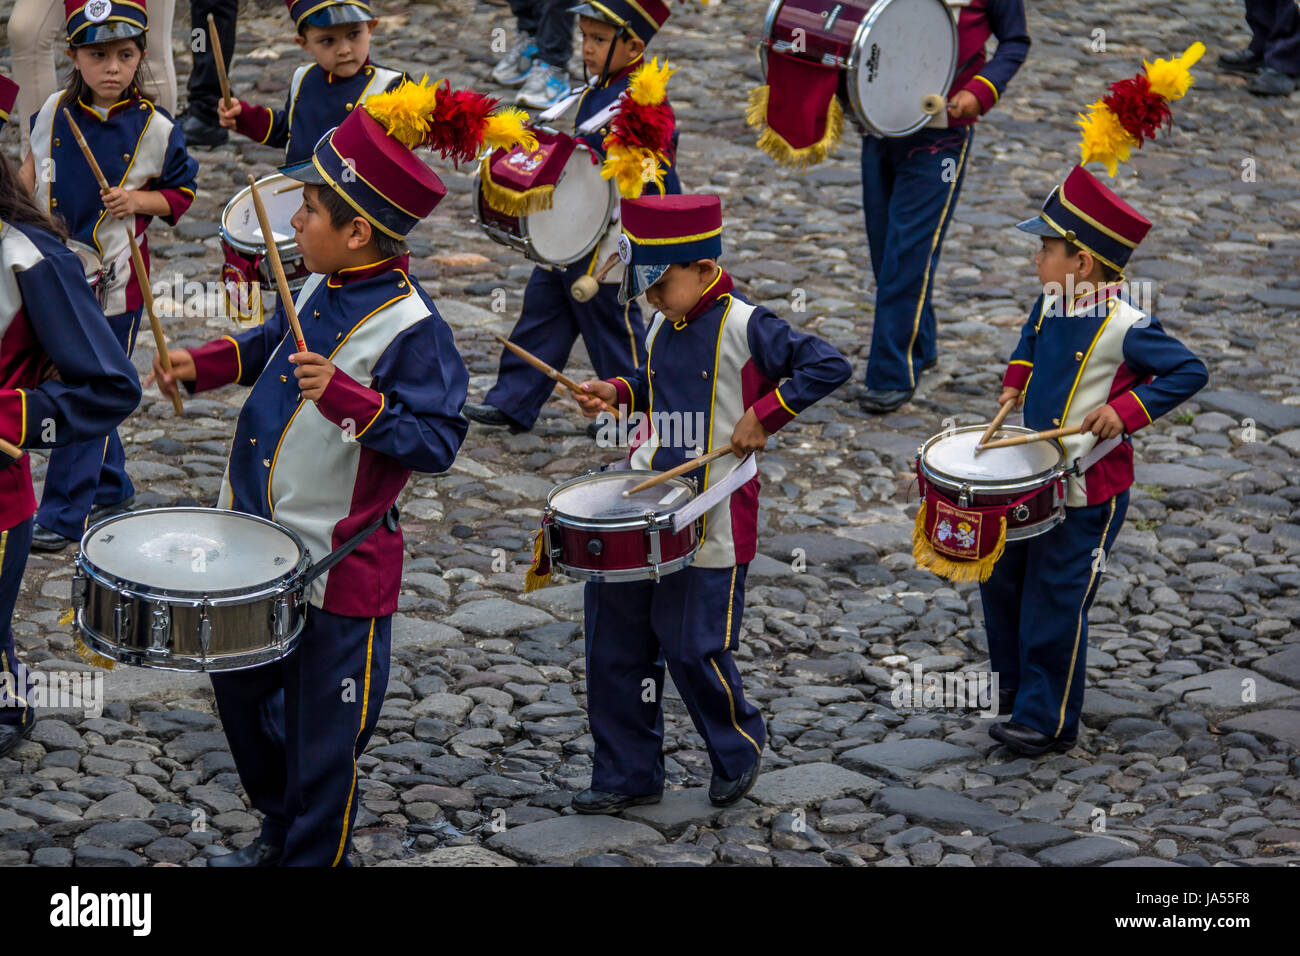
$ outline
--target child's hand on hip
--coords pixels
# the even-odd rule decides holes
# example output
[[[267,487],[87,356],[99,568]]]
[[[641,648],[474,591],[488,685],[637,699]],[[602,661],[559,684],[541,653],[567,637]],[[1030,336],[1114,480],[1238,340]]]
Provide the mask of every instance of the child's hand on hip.
[[[304,398],[318,402],[337,368],[324,356],[310,352],[300,352],[290,356],[289,361],[296,365],[295,375]]]
[[[1092,433],[1102,440],[1108,439],[1122,434],[1124,430],[1124,425],[1118,414],[1111,406],[1107,404],[1089,413],[1085,418],[1081,427],[1081,433]]]
[[[732,453],[741,458],[752,452],[765,449],[769,434],[759,421],[751,406],[737,424],[734,429],[730,439]]]

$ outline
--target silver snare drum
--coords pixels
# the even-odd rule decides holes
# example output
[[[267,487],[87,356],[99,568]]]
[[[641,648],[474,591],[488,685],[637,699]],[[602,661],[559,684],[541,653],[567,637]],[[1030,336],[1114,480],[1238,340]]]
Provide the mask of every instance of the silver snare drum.
[[[77,625],[86,644],[96,652],[115,661],[148,668],[182,671],[225,671],[254,667],[283,658],[295,648],[305,622],[304,577],[311,559],[297,534],[271,521],[231,511],[200,508],[160,508],[124,514],[99,522],[84,534],[77,557],[72,590]]]

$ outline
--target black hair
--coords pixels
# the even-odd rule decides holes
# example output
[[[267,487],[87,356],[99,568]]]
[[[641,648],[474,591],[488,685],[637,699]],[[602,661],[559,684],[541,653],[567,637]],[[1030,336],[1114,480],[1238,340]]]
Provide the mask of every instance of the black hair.
[[[360,20],[346,21],[336,24],[313,24],[308,22],[304,19],[297,28],[298,35],[306,39],[308,28],[327,29],[333,26],[359,26],[373,21]]]
[[[1109,282],[1121,277],[1121,272],[1103,262],[1093,253],[1074,242],[1062,239],[1065,244],[1066,255],[1076,255],[1085,251],[1092,256],[1097,266],[1101,271],[1103,279]]]
[[[53,218],[42,210],[24,186],[12,163],[7,156],[0,154],[0,220],[10,224],[23,224],[46,230],[62,240],[67,240],[67,230],[62,220]]]
[[[143,33],[128,38],[133,42],[140,52],[140,60],[131,84],[124,93],[126,100],[135,98],[148,100],[144,87],[152,82],[152,76],[145,59],[146,51],[146,41]],[[93,91],[74,63],[63,103],[70,104],[93,97]],[[86,44],[69,48],[73,50],[98,44]]]
[[[329,215],[331,225],[336,229],[342,228],[360,215],[338,192],[328,185],[319,185],[316,194],[319,201]],[[372,224],[371,242],[382,259],[408,254],[409,250],[404,240],[391,237],[379,230]]]

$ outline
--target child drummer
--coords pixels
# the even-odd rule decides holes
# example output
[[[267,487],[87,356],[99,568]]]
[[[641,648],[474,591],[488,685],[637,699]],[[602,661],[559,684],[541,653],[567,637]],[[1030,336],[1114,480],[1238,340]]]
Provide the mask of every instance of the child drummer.
[[[705,514],[702,543],[693,564],[660,580],[587,584],[585,602],[588,714],[595,747],[592,784],[572,801],[580,813],[614,813],[629,806],[660,801],[664,782],[662,694],[665,663],[708,749],[713,769],[708,797],[721,807],[742,799],[758,775],[766,728],[759,709],[746,699],[732,652],[739,640],[747,565],[755,557],[759,482],[756,475]],[[836,349],[734,293],[732,279],[717,263],[722,250],[722,209],[718,197],[680,195],[623,200],[621,252],[626,266],[619,295],[623,302],[643,292],[657,310],[648,331],[650,359],[630,375],[582,383],[592,396],[577,398],[585,415],[595,417],[604,401],[625,416],[652,407],[668,421],[696,416],[712,447],[729,441],[735,456],[716,460],[694,475],[703,492],[723,481],[750,454],[765,447],[769,436],[848,379],[852,368]],[[633,469],[668,470],[703,451],[653,431],[640,435],[629,458]],[[653,699],[642,693],[646,678],[655,682]]]
[[[235,100],[228,109],[223,100],[217,104],[220,124],[258,142],[286,150],[285,163],[290,165],[309,160],[320,138],[343,121],[347,115],[371,95],[394,88],[404,79],[404,73],[373,64],[369,57],[372,34],[378,23],[367,1],[322,2],[318,0],[287,0],[288,12],[297,30],[296,43],[314,59],[315,63],[295,69],[283,111]]]
[[[296,650],[281,662],[211,680],[244,790],[266,817],[259,840],[239,852],[212,860],[217,866],[347,865],[347,848],[357,809],[355,759],[362,753],[378,719],[388,675],[391,617],[397,606],[404,547],[392,507],[412,471],[439,473],[450,467],[469,426],[460,415],[469,379],[452,335],[431,299],[408,273],[405,237],[446,195],[442,182],[410,149],[429,144],[462,161],[477,154],[487,137],[514,146],[523,114],[512,115],[513,127],[493,115],[474,142],[457,143],[458,133],[433,111],[433,89],[410,84],[372,98],[322,141],[308,161],[281,171],[305,184],[302,206],[291,221],[306,264],[314,273],[296,300],[307,348],[300,350],[288,336],[283,305],[265,325],[196,349],[170,351],[174,375],[165,375],[156,361],[153,375],[168,394],[177,378],[197,392],[235,382],[253,388],[239,417],[219,506],[271,519],[301,535],[315,561],[355,543],[358,533],[371,534],[310,586],[306,627]],[[265,718],[283,690],[283,727]],[[482,115],[491,107],[475,101],[469,108]]]
[[[1088,612],[1099,586],[1105,559],[1123,522],[1133,481],[1133,448],[1126,437],[1171,411],[1207,384],[1206,365],[1124,294],[1122,270],[1152,224],[1080,165],[1048,196],[1039,215],[1017,227],[1043,238],[1034,263],[1045,290],[1030,313],[1004,376],[999,404],[1014,400],[1023,405],[1025,425],[1038,431],[1080,425],[1083,433],[1060,439],[1069,462],[1106,440],[1124,438],[1082,474],[1067,478],[1066,519],[1047,533],[1021,542],[1008,542],[981,591],[991,663],[1006,704],[1015,700],[1010,721],[990,726],[990,736],[1022,755],[1068,749],[1076,741],[1084,691]],[[1085,290],[1066,301],[1060,290]]]
[[[576,339],[581,335],[598,376],[610,377],[632,373],[645,359],[645,325],[638,304],[618,299],[618,269],[608,275],[593,298],[582,303],[573,299],[570,289],[577,277],[593,274],[616,249],[618,230],[612,226],[593,254],[562,269],[536,266],[526,286],[520,317],[509,338],[558,370],[563,370]],[[577,104],[574,130],[616,103],[643,62],[644,50],[671,14],[664,0],[605,0],[599,3],[583,3],[571,9],[579,15],[584,65],[591,78],[588,88],[570,97]],[[506,426],[515,431],[531,430],[555,383],[507,349],[502,354],[497,381],[481,403],[467,403],[464,413],[472,421],[491,426]],[[578,138],[603,157],[608,124]],[[663,192],[681,192],[671,156],[663,177]],[[674,155],[678,134],[671,132]]]

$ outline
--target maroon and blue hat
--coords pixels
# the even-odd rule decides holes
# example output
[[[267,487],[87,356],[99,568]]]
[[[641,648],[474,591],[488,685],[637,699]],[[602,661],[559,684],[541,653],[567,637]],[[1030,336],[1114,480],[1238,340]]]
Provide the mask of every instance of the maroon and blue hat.
[[[128,38],[144,34],[148,28],[146,0],[64,0],[68,43],[74,47]]]
[[[362,108],[353,110],[340,125],[324,135],[317,144],[310,160],[281,168],[280,172],[298,181],[330,187],[383,234],[400,240],[420,221],[429,215],[446,194],[446,187],[439,178],[411,149],[391,136],[382,124]]]
[[[308,25],[323,27],[346,23],[365,22],[375,19],[368,2],[361,0],[330,0],[326,3],[321,0],[285,0],[290,16],[298,30]]]
[[[1064,239],[1085,249],[1101,262],[1121,272],[1131,255],[1151,228],[1152,224],[1082,166],[1075,166],[1062,184],[1054,188],[1047,198],[1038,216],[1018,223],[1017,228],[1039,236]]]
[[[714,195],[692,195],[670,194],[621,199],[620,216],[622,232],[619,241],[619,254],[626,268],[618,296],[621,304],[626,304],[660,279],[672,264],[719,257],[722,252],[722,215],[720,198]]]
[[[671,14],[665,0],[588,0],[575,6],[568,8],[569,12],[599,20],[626,30],[647,44],[663,26]]]
[[[8,77],[0,75],[0,126],[8,123],[20,89],[20,85]]]

